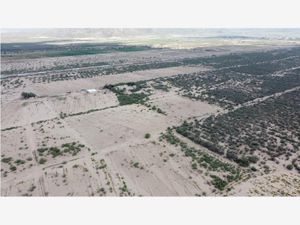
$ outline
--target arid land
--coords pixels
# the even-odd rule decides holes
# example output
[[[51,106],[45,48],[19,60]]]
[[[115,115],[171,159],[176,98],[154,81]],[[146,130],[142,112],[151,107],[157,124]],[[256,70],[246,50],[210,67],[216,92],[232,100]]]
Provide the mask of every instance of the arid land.
[[[187,49],[156,48],[132,45],[78,44],[54,47],[24,43],[19,46],[12,44],[3,45],[1,55],[1,196],[300,196],[300,45],[242,45],[206,47]],[[22,95],[29,92],[35,95]]]

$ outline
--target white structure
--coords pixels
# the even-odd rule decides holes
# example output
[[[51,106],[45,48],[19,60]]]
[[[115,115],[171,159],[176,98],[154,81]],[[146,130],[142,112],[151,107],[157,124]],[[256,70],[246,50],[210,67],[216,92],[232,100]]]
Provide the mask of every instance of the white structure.
[[[83,89],[81,90],[87,93],[95,93],[98,91],[95,89]]]

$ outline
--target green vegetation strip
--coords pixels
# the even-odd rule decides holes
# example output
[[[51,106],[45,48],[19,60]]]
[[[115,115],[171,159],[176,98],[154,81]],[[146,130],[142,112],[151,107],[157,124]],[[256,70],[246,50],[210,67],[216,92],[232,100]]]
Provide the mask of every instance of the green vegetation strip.
[[[85,145],[74,142],[70,143],[65,143],[61,145],[61,148],[57,147],[52,147],[38,148],[37,150],[38,154],[40,157],[44,157],[50,155],[54,158],[59,157],[57,156],[62,156],[66,154],[70,154],[73,156],[77,155],[81,150],[81,149],[85,147]],[[39,161],[40,164],[43,164],[47,161],[46,160],[45,158],[41,158]]]
[[[203,168],[211,172],[219,172],[225,174],[222,178],[215,175],[216,174],[211,174],[212,182],[215,188],[221,191],[225,190],[228,184],[232,182],[237,181],[241,178],[241,172],[239,168],[228,163],[224,162],[209,154],[195,149],[195,148],[188,146],[185,142],[181,141],[178,137],[175,136],[171,128],[168,128],[166,132],[161,134],[160,141],[165,140],[172,145],[179,146],[182,151],[186,157],[190,157],[192,160],[191,166],[195,171],[199,167]]]
[[[158,113],[166,115],[166,112],[155,106],[150,105],[150,104],[146,102],[149,100],[150,92],[148,88],[147,81],[141,81],[137,82],[133,82],[121,83],[113,85],[105,85],[104,88],[109,90],[115,93],[118,99],[120,105],[141,104]],[[131,89],[126,92],[126,88],[125,87],[130,87]],[[122,88],[119,87],[124,86],[126,86]]]

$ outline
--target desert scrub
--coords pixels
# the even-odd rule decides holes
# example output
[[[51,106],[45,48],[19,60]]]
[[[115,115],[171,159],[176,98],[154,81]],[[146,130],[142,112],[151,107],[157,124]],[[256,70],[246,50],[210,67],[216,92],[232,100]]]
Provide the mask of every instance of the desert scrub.
[[[197,169],[197,163],[192,163],[192,169],[195,170]]]
[[[300,108],[300,94],[299,90],[294,90],[275,97],[271,97],[261,102],[254,104],[239,107],[235,110],[226,113],[208,117],[201,120],[196,119],[189,123],[185,122],[177,128],[177,132],[212,151],[220,154],[233,161],[242,167],[251,167],[261,159],[260,152],[266,153],[269,156],[267,160],[274,161],[281,157],[286,156],[288,162],[288,156],[292,156],[299,148],[298,139],[299,136],[300,116],[299,112]],[[276,86],[270,85],[270,88],[275,88]],[[279,87],[275,90],[279,90],[283,87]],[[265,83],[270,81],[264,80]]]
[[[33,98],[31,97],[36,97],[36,94],[35,94],[31,92],[22,92],[21,95],[24,99]]]
[[[144,137],[147,139],[148,139],[152,136],[148,133],[146,133]]]
[[[54,158],[58,156],[63,154],[62,153],[60,149],[56,147],[50,147],[47,154],[53,155],[51,156]]]
[[[108,109],[118,107],[116,106],[110,106],[108,107],[96,109],[91,109],[86,111],[75,113],[67,114],[65,117],[77,116],[85,114],[94,113],[92,112],[102,111]]]
[[[162,141],[164,139],[169,143],[173,145],[176,145],[177,146],[180,142],[179,138],[175,137],[173,133],[171,127],[170,129],[168,126],[167,131],[166,133],[161,133],[160,139],[158,140]]]
[[[138,89],[137,87],[130,92],[134,92],[132,93],[125,93],[125,89],[121,89],[117,86],[125,85],[122,83],[121,83],[117,85],[105,85],[104,88],[107,89],[108,89],[115,93],[118,99],[120,105],[139,104],[144,104],[148,99],[148,94],[142,93],[144,92],[138,93],[135,92],[139,90],[143,88],[140,85]],[[126,84],[128,86],[132,86],[134,83],[133,84],[129,83]]]
[[[211,175],[212,181],[212,183],[214,186],[215,187],[221,191],[223,191],[225,187],[226,187],[228,183],[224,180],[217,176],[213,175]]]
[[[82,150],[80,149],[85,147],[85,145],[79,144],[75,142],[71,142],[73,143],[68,143],[62,144],[63,152],[66,153],[72,154],[72,156],[74,156],[78,154],[78,153]]]
[[[97,189],[97,193],[101,196],[106,195],[106,191],[105,188],[102,187]]]
[[[166,115],[167,115],[167,113],[159,108],[158,107],[156,111],[161,114]]]
[[[135,168],[143,169],[143,167],[139,165],[141,164],[139,162],[135,162],[131,161],[130,165],[134,167]]]
[[[15,166],[10,166],[10,170],[12,171],[16,171],[17,167]]]
[[[151,106],[151,105],[147,103],[143,103],[143,105],[144,105],[150,109],[157,112],[158,113],[165,115],[167,115],[167,113],[161,109],[155,106]]]
[[[125,181],[123,181],[123,185],[118,189],[121,191],[120,196],[130,196],[131,194]]]
[[[29,192],[33,192],[36,188],[36,186],[32,184],[32,185],[28,190]]]
[[[51,155],[53,159],[54,158],[64,155],[67,153],[72,155],[73,156],[77,155],[81,150],[81,149],[85,147],[86,146],[81,144],[74,142],[70,143],[65,143],[61,145],[61,148],[57,147],[52,147],[38,148],[37,151],[40,157],[41,156],[46,156]]]
[[[18,165],[25,164],[25,161],[20,159],[18,159],[13,162]]]
[[[6,163],[10,163],[12,161],[12,157],[5,157],[7,158],[3,158],[2,157],[1,162]]]
[[[67,114],[63,112],[60,112],[59,116],[62,120],[63,119],[68,116],[67,115]]]
[[[96,168],[97,169],[104,169],[108,166],[107,165],[104,159],[101,159],[99,163]]]
[[[293,165],[291,164],[290,164],[285,167],[289,170],[292,170],[293,169]]]
[[[137,93],[127,94],[119,93],[118,92],[117,97],[119,101],[120,105],[139,104],[143,104],[147,99],[147,95],[143,93]]]
[[[207,172],[207,177],[211,171],[223,173],[222,178],[211,175],[211,178],[213,178],[212,184],[220,190],[224,190],[228,183],[241,179],[240,169],[237,167],[228,163],[222,161],[214,156],[209,154],[205,152],[200,151],[194,148],[189,146],[184,142],[174,135],[172,128],[168,128],[166,132],[161,134],[160,141],[165,140],[172,145],[178,146],[184,154],[184,156],[192,158],[191,166],[193,170],[197,170],[199,167],[204,168]]]
[[[44,164],[48,161],[44,158],[41,158],[39,161],[39,164]]]
[[[170,89],[167,85],[163,85],[165,84],[159,82],[158,80],[156,83],[152,84],[152,87],[158,90],[163,90],[161,91],[169,92],[169,88]]]
[[[116,94],[117,97],[120,105],[139,104],[141,104],[156,112],[161,114],[166,115],[166,112],[165,112],[161,109],[155,106],[151,106],[151,105],[146,103],[149,99],[150,94],[151,96],[151,91],[148,87],[146,82],[145,81],[141,81],[139,82],[135,82],[121,83],[114,85],[106,85],[105,84],[104,89],[108,89]],[[126,92],[126,87],[122,88],[121,86],[126,86],[130,88],[132,88]]]
[[[6,131],[19,128],[21,126],[13,126],[15,127],[10,127],[3,129],[0,130],[2,131]]]

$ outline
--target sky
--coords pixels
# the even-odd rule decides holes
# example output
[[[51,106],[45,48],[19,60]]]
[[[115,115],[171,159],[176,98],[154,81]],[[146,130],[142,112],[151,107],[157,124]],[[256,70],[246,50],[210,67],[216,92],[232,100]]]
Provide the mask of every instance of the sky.
[[[62,0],[2,0],[0,18],[1,28],[30,28],[59,27],[63,28],[70,27],[113,27],[126,28],[153,27],[218,28],[300,28],[300,15],[299,11],[300,5],[299,0],[222,0],[146,0],[82,0],[78,1]]]

